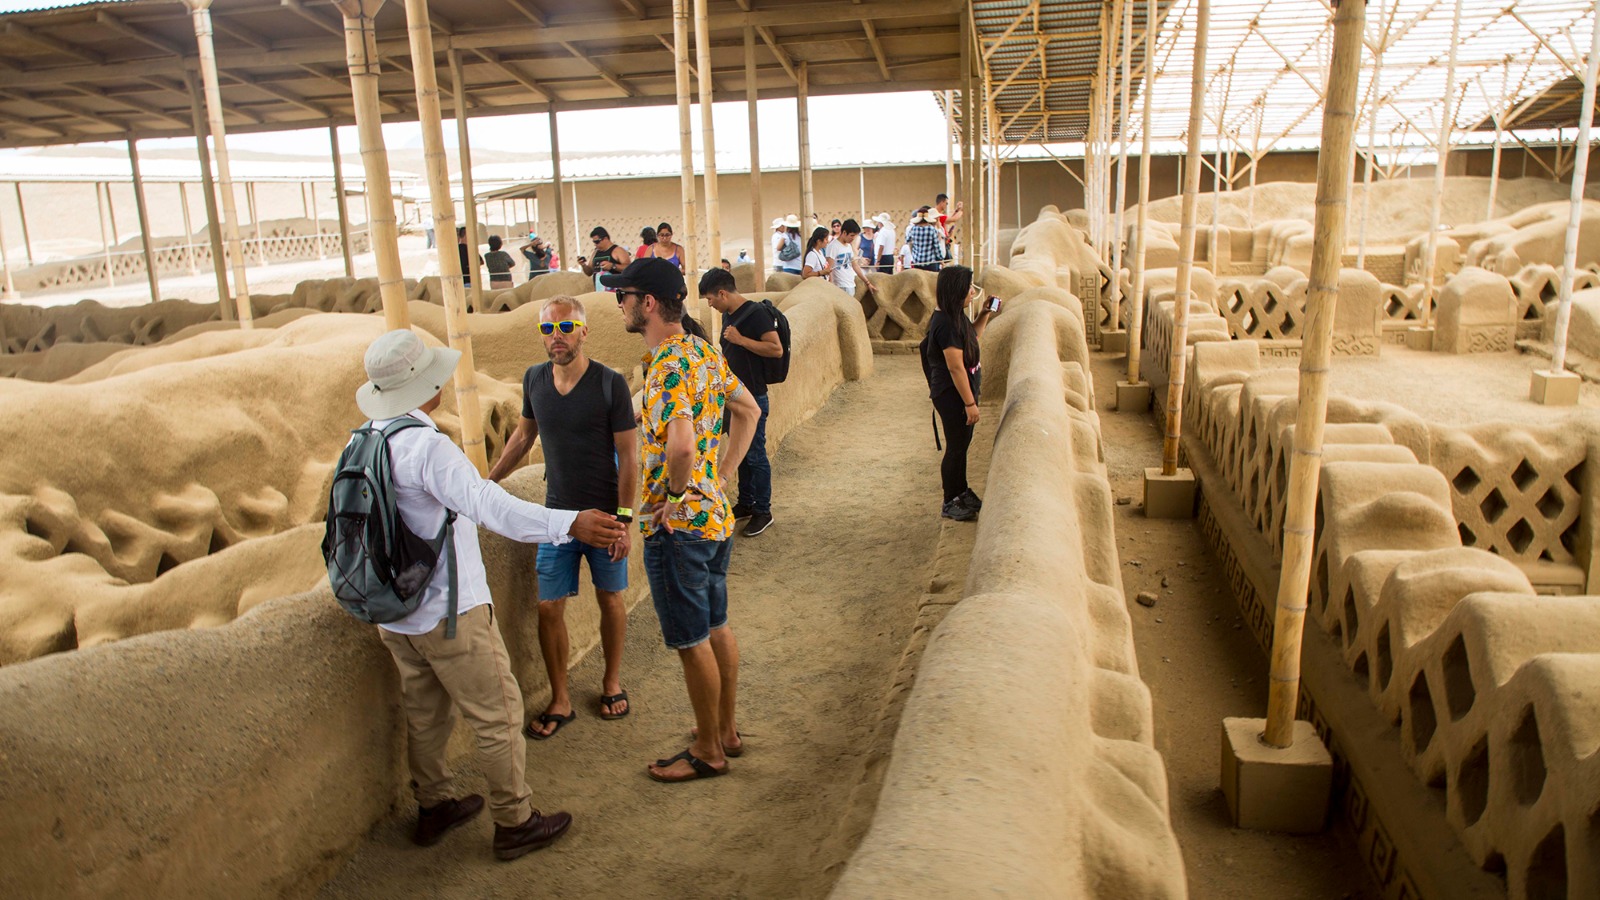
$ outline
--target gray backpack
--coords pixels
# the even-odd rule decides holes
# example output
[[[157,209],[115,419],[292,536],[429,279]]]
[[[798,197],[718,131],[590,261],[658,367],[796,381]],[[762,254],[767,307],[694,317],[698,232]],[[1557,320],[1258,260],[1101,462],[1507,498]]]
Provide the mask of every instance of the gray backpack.
[[[388,440],[392,435],[413,427],[428,427],[420,420],[403,416],[379,430],[370,422],[352,432],[353,436],[337,462],[330,497],[322,548],[335,598],[347,612],[364,622],[378,624],[394,622],[416,611],[443,553],[449,565],[448,604],[445,638],[455,637],[458,597],[453,529],[456,513],[448,511],[440,532],[430,541],[417,536],[406,525],[397,510]]]

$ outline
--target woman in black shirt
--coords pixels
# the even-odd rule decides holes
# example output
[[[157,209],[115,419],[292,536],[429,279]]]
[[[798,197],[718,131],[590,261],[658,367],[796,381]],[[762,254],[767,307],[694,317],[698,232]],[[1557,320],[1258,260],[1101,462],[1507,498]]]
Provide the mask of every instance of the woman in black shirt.
[[[967,315],[967,305],[981,296],[968,266],[948,266],[940,271],[936,285],[937,308],[930,319],[928,333],[922,345],[923,365],[935,410],[942,424],[946,442],[941,468],[944,502],[940,515],[959,521],[975,520],[982,505],[979,497],[970,488],[967,481],[967,453],[979,414],[978,404],[981,376],[979,341],[992,311],[985,305],[974,322]]]

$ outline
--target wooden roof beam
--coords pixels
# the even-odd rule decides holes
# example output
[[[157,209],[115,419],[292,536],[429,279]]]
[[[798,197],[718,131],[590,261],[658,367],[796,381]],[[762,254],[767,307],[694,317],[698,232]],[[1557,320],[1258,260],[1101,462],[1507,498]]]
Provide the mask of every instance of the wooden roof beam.
[[[618,0],[619,3],[633,13],[637,19],[643,20],[648,18],[648,13],[646,9],[639,0]]]
[[[279,0],[282,6],[289,9],[301,18],[338,37],[343,39],[342,25],[335,25],[327,19],[302,5],[301,0]]]
[[[877,61],[881,73],[885,81],[892,81],[893,77],[887,63],[885,53],[874,24],[870,19],[862,19],[861,23],[872,52]]]
[[[258,50],[269,51],[273,49],[272,43],[228,22],[217,15],[214,10],[212,17],[213,28],[216,33],[224,35]]]
[[[799,77],[794,62],[787,52],[780,46],[770,27],[762,26],[757,26],[755,30],[793,81],[798,85]]]
[[[0,123],[20,128],[27,128],[41,130],[58,138],[65,138],[69,135],[65,130],[40,122],[4,113],[0,113]]]
[[[171,55],[181,58],[185,56],[183,47],[130,25],[107,12],[101,11],[96,13],[95,19],[98,23],[111,30]]]
[[[669,51],[674,50],[671,40],[664,35],[657,34],[657,38],[661,45]],[[700,77],[697,64],[691,59],[688,67],[691,74],[696,80]],[[712,87],[714,92],[719,93],[723,91],[722,84],[716,79],[714,71],[712,77]],[[624,54],[596,54],[616,56]],[[725,46],[735,46],[732,41]],[[717,46],[716,42],[712,42],[712,46]]]
[[[331,111],[328,107],[314,102],[294,93],[267,83],[234,73],[228,73],[226,77],[238,84],[252,88],[296,107],[321,116],[331,116]]]
[[[522,15],[538,27],[543,28],[548,26],[548,17],[543,11],[527,0],[505,0],[508,6]]]
[[[191,117],[172,114],[153,104],[126,96],[109,94],[102,89],[78,85],[69,85],[71,89],[80,94],[118,104],[182,127],[188,127],[192,125]]]
[[[586,54],[574,44],[564,41],[559,44],[574,57],[586,63],[604,80],[628,97],[636,97],[640,95],[638,89],[621,78],[609,68]]]
[[[16,22],[8,22],[5,26],[5,34],[28,42],[40,47],[95,65],[101,65],[106,61],[103,55],[71,43],[59,39],[51,35],[40,32]]]
[[[515,69],[498,55],[495,51],[486,49],[472,51],[479,57],[523,87],[540,95],[548,102],[555,102],[559,99],[550,88],[536,82]]]

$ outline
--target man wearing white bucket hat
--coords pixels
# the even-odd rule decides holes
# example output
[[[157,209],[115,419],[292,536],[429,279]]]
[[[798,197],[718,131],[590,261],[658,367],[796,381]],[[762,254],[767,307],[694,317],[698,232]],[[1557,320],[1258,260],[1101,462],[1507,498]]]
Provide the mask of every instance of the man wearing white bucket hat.
[[[606,546],[624,536],[624,525],[598,510],[556,511],[518,499],[479,475],[462,450],[438,430],[428,414],[436,410],[461,354],[448,348],[429,347],[411,330],[395,330],[378,337],[365,352],[365,367],[370,380],[356,391],[357,404],[379,429],[407,415],[427,425],[391,433],[388,443],[396,504],[402,522],[415,534],[439,534],[449,512],[455,512],[453,574],[444,555],[413,613],[379,627],[382,640],[396,662],[408,727],[408,760],[420,813],[413,841],[423,847],[437,842],[445,832],[475,817],[485,804],[481,795],[455,796],[445,751],[454,725],[454,707],[459,707],[475,733],[490,791],[490,813],[495,822],[493,849],[498,859],[511,860],[552,843],[568,829],[573,818],[563,811],[546,816],[532,807],[525,777],[526,747],[521,731],[523,703],[494,614],[477,535],[479,524],[514,541],[561,544],[573,539]],[[454,637],[447,637],[450,583],[453,576],[457,593]]]

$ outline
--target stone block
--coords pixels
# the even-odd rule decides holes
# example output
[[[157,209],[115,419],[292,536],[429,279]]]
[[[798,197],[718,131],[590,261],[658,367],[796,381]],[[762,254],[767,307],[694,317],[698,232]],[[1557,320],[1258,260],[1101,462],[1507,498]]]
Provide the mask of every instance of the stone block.
[[[1107,330],[1101,332],[1101,343],[1100,350],[1105,353],[1118,354],[1126,354],[1128,344],[1128,331],[1121,329]]]
[[[1470,265],[1449,278],[1440,292],[1437,305],[1435,348],[1441,352],[1459,353],[1508,352],[1512,349],[1517,319],[1517,300],[1506,276]]]
[[[1325,826],[1332,782],[1332,758],[1309,721],[1295,721],[1292,746],[1282,749],[1270,747],[1260,739],[1266,720],[1258,718],[1226,718],[1222,728],[1222,788],[1234,823],[1239,827],[1254,830],[1301,834],[1321,832]]]
[[[1116,411],[1142,413],[1150,409],[1153,395],[1151,385],[1147,382],[1123,382],[1119,381],[1116,386]]]
[[[1433,351],[1435,343],[1435,330],[1431,327],[1409,327],[1405,335],[1405,345],[1412,350]]]
[[[1577,405],[1579,397],[1580,376],[1571,372],[1535,371],[1532,376],[1530,396],[1533,401],[1545,405],[1564,406]]]
[[[1334,355],[1349,356],[1377,355],[1382,342],[1383,296],[1382,285],[1373,274],[1359,269],[1345,268],[1340,272],[1332,338]]]
[[[1195,507],[1197,483],[1192,469],[1180,468],[1172,475],[1163,475],[1160,467],[1145,468],[1144,493],[1144,508],[1146,517],[1167,519],[1190,518],[1195,514]]]

